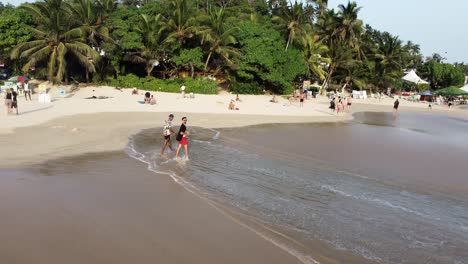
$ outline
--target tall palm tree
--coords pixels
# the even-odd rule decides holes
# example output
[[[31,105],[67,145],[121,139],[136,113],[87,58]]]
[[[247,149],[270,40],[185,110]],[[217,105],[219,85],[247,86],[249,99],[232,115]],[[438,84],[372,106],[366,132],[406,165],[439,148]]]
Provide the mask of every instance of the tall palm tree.
[[[164,22],[164,29],[169,32],[165,40],[166,43],[177,43],[181,45],[188,39],[193,37],[197,32],[195,13],[195,9],[191,6],[192,2],[189,0],[172,0],[171,5],[174,11],[172,12],[170,17]]]
[[[152,73],[155,66],[159,65],[161,59],[164,55],[162,40],[163,29],[161,25],[161,15],[159,14],[155,16],[149,17],[142,13],[140,20],[140,24],[135,30],[140,33],[142,37],[143,46],[140,50],[135,52],[129,53],[123,59],[135,63],[140,63],[145,64],[145,68],[147,76],[151,76]]]
[[[80,27],[72,27],[69,22],[71,13],[69,4],[63,0],[45,0],[42,2],[38,2],[31,4],[26,4],[21,7],[31,14],[34,19],[36,19],[39,26],[31,31],[34,36],[34,40],[18,45],[12,52],[11,59],[24,59],[27,61],[22,70],[26,72],[32,67],[37,65],[48,60],[48,79],[52,82],[61,82],[66,73],[67,61],[65,55],[75,58],[88,72],[95,72],[94,63],[99,60],[99,54],[88,45],[85,40],[85,33]]]
[[[227,27],[225,22],[226,18],[225,9],[224,7],[219,8],[215,7],[210,7],[208,13],[209,17],[205,28],[201,31],[202,37],[201,44],[208,44],[208,55],[204,66],[204,70],[206,73],[211,58],[213,54],[219,55],[223,60],[229,64],[232,64],[231,56],[237,56],[241,53],[232,45],[236,43],[236,41],[234,34],[238,29],[237,27]]]
[[[281,6],[279,10],[279,14],[273,17],[273,21],[278,22],[287,36],[287,41],[285,49],[286,51],[290,45],[291,45],[295,42],[304,45],[305,43],[305,37],[310,30],[313,17],[313,8],[308,5],[305,6],[301,3],[296,2],[291,5],[285,5]]]
[[[383,87],[395,81],[396,78],[398,78],[402,71],[403,53],[402,42],[397,36],[393,36],[387,32],[383,32],[376,40],[377,51],[374,55],[377,63],[376,66],[378,73],[379,77],[379,82]]]
[[[324,55],[328,52],[328,47],[319,41],[317,36],[307,36],[307,44],[304,50],[304,54],[309,70],[312,75],[320,80],[324,79],[326,73],[324,69],[328,65],[329,65],[332,60]]]
[[[88,41],[90,45],[91,45],[99,50],[101,46],[102,42],[113,42],[109,35],[109,31],[107,27],[103,24],[99,13],[101,9],[100,8],[97,2],[90,0],[74,0],[73,4],[70,5],[70,8],[73,15],[72,20],[75,24],[80,26],[85,33]]]
[[[362,8],[357,6],[356,2],[349,2],[346,6],[342,4],[338,6],[337,20],[338,26],[337,31],[335,32],[340,40],[346,42],[349,46],[356,49],[359,45],[360,36],[363,30],[363,26],[362,21],[358,18],[358,14],[361,9]]]

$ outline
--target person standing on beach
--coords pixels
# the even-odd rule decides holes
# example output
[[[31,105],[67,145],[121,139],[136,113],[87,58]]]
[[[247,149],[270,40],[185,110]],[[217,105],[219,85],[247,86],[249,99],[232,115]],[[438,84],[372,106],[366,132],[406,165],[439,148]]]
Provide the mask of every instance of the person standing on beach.
[[[333,112],[335,112],[335,98],[331,98],[333,99],[330,101],[330,104],[329,109]]]
[[[178,147],[176,151],[175,158],[178,159],[180,148],[181,150],[182,146],[184,147],[185,155],[185,159],[187,160],[189,159],[188,154],[188,143],[187,136],[189,135],[189,131],[186,130],[187,117],[183,117],[182,119],[182,123],[181,125],[178,133],[176,139],[179,143]]]
[[[170,135],[175,133],[172,128],[172,123],[174,116],[173,114],[170,114],[168,118],[169,119],[165,121],[165,124],[163,128],[163,133],[164,141],[163,146],[161,151],[161,155],[162,157],[167,146],[170,150],[173,151],[172,146]]]
[[[18,95],[17,92],[15,92],[13,88],[11,88],[12,100],[11,106],[11,110],[12,112],[14,107],[16,111],[16,115],[18,115],[18,110],[17,95]]]
[[[7,89],[5,95],[5,99],[6,113],[7,115],[11,113],[12,103],[12,95],[11,90]]]
[[[399,105],[399,101],[397,98],[395,102],[394,101],[393,114],[396,115],[397,115]]]
[[[352,99],[352,94],[351,96],[347,98],[347,109],[349,113],[351,111]]]
[[[305,95],[304,96],[304,92],[301,92],[300,97],[300,107],[303,107]]]
[[[26,101],[28,100],[28,96],[29,96],[29,100],[32,101],[31,98],[31,90],[29,88],[29,84],[27,80],[24,83],[24,93]]]

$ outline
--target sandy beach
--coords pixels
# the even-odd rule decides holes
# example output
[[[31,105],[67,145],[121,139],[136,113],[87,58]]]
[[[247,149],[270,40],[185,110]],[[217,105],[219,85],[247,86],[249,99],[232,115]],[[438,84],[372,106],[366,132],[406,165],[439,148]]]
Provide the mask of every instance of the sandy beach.
[[[318,259],[321,263],[334,263],[316,252],[314,260],[295,256],[237,221],[205,199],[187,191],[169,177],[152,173],[142,164],[128,158],[123,151],[130,136],[143,129],[161,127],[170,112],[176,115],[174,124],[178,126],[181,116],[188,116],[188,126],[211,128],[238,127],[257,124],[282,123],[343,122],[353,117],[348,113],[338,116],[329,112],[327,98],[307,100],[303,108],[284,99],[276,104],[270,103],[271,96],[241,96],[242,102],[236,104],[239,110],[227,110],[228,102],[236,97],[230,94],[210,95],[196,95],[194,99],[182,98],[178,94],[156,93],[157,105],[143,105],[136,102],[143,99],[143,95],[132,96],[129,89],[119,90],[109,87],[87,87],[79,90],[67,98],[56,98],[49,104],[38,104],[36,94],[31,101],[24,102],[24,97],[19,98],[20,116],[0,114],[1,173],[0,180],[0,210],[4,216],[0,230],[0,254],[5,263],[111,263],[147,262],[174,263],[311,263]],[[391,112],[393,99],[370,100],[353,100],[353,112],[361,111]],[[468,111],[434,106],[430,113],[468,118]],[[429,113],[427,105],[401,100],[400,111]],[[133,168],[127,171],[107,171],[111,160],[121,162],[120,168]],[[94,95],[111,97],[107,99],[83,99]],[[80,179],[63,175],[83,175]],[[61,171],[62,164],[66,164],[67,171]]]

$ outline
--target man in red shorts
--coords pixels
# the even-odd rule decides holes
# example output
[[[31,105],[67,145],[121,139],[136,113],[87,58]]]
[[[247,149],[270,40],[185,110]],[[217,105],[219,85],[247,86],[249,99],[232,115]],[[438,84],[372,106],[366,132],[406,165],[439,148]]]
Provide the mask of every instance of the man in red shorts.
[[[187,136],[189,135],[189,131],[186,130],[186,128],[187,118],[185,117],[182,118],[182,123],[181,125],[178,133],[176,139],[179,143],[178,148],[177,147],[175,158],[178,159],[180,148],[181,150],[182,146],[184,147],[185,155],[185,159],[188,160],[188,143]]]

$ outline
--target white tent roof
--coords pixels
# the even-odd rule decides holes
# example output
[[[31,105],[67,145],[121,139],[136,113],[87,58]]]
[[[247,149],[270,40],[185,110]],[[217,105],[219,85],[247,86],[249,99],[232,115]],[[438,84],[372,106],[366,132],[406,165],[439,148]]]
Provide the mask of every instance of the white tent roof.
[[[427,83],[429,82],[425,81],[418,76],[414,70],[410,70],[404,77],[401,78],[406,81],[418,84],[429,84]]]
[[[460,89],[466,92],[468,92],[468,83],[466,84],[464,84],[466,85],[460,88]]]

